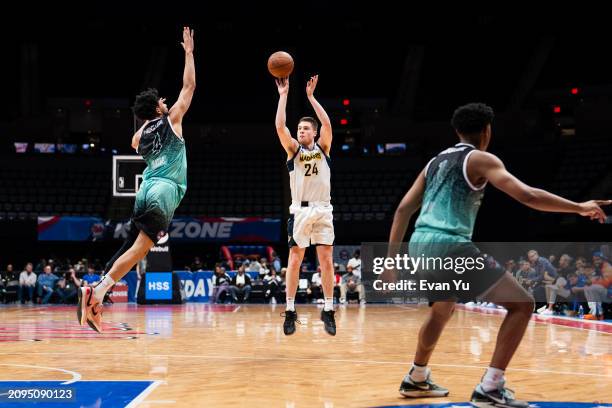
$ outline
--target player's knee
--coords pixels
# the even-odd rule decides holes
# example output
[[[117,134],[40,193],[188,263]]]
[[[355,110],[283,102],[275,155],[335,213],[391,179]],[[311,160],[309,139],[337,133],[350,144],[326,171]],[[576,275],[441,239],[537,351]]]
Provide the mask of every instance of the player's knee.
[[[443,321],[450,319],[454,311],[455,307],[455,303],[443,302],[437,302],[432,306],[431,313],[436,320]]]
[[[523,299],[513,302],[508,302],[505,306],[508,312],[514,313],[521,314],[529,318],[533,312],[535,306],[535,302],[532,296],[528,295]]]
[[[299,268],[301,262],[298,257],[291,257],[288,262],[288,267],[291,268]]]

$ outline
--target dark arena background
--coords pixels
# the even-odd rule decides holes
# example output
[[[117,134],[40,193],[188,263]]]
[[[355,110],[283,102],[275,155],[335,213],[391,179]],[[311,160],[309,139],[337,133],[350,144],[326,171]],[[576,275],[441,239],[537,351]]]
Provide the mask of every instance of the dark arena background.
[[[42,9],[32,18],[8,14],[0,28],[2,44],[0,119],[0,400],[0,406],[151,407],[379,407],[383,406],[472,407],[469,397],[489,364],[505,309],[487,301],[458,303],[429,363],[435,383],[451,389],[443,398],[405,398],[397,390],[412,364],[420,326],[429,314],[427,302],[407,298],[400,302],[368,301],[367,282],[346,271],[364,242],[387,242],[397,205],[430,159],[459,141],[449,121],[456,108],[470,102],[484,102],[495,110],[489,149],[522,182],[577,202],[612,198],[612,68],[610,23],[604,15],[498,15],[446,16],[340,3],[313,2],[289,9],[238,3],[227,9],[172,3],[143,8],[125,4],[80,6],[79,10]],[[498,262],[518,279],[523,262],[529,268],[528,250],[536,250],[557,271],[584,275],[585,286],[600,284],[608,291],[598,303],[587,297],[551,302],[544,287],[555,279],[528,288],[537,300],[524,337],[504,376],[518,397],[538,407],[608,407],[612,401],[612,277],[611,273],[612,207],[601,207],[609,214],[603,224],[572,213],[545,213],[530,209],[489,184],[475,225],[473,242],[512,242],[513,253]],[[188,163],[188,188],[168,229],[168,240],[163,240],[113,288],[104,305],[103,334],[75,320],[78,287],[97,284],[108,261],[123,243],[145,164],[130,145],[139,124],[132,110],[137,93],[153,86],[171,107],[181,91],[185,53],[180,43],[184,25],[195,30],[196,90],[182,124]],[[315,95],[329,115],[334,134],[331,150],[331,202],[333,206],[336,336],[328,336],[319,318],[323,305],[316,250],[310,246],[300,268],[296,301],[300,324],[292,337],[283,334],[289,209],[291,202],[287,157],[276,134],[275,119],[279,93],[266,65],[270,54],[283,49],[295,60],[287,105],[287,125],[294,137],[301,116],[316,116],[304,92],[308,78],[320,75]],[[243,264],[250,279],[250,292],[232,292],[213,275],[223,267],[231,279]],[[19,397],[19,390],[40,390],[39,394]],[[555,243],[571,243],[572,251],[561,250]],[[567,265],[559,259],[566,253],[572,258]],[[73,396],[57,401],[59,391]],[[36,277],[28,280],[28,262]]]

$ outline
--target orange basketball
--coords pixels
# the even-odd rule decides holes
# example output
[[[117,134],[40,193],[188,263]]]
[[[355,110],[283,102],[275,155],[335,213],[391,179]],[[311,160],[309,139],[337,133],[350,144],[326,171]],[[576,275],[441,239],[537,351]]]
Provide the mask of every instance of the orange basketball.
[[[289,76],[292,72],[294,67],[294,63],[293,59],[289,53],[283,51],[279,51],[274,53],[269,57],[267,65],[269,71],[274,77],[279,78],[284,78]]]

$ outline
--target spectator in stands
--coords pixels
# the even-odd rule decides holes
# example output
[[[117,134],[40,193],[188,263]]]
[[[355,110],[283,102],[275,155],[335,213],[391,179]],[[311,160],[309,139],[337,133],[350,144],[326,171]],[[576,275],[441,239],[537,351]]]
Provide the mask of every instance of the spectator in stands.
[[[546,284],[552,284],[556,279],[558,275],[556,270],[549,260],[540,256],[536,250],[530,250],[528,253],[528,258],[536,274],[531,280],[534,298],[539,305],[546,302],[545,287]]]
[[[547,310],[540,312],[543,314],[553,314],[554,310],[554,305],[556,301],[565,302],[573,302],[576,298],[574,288],[583,288],[585,283],[584,279],[581,279],[576,273],[572,272],[567,275],[566,283],[564,287],[560,288],[560,284],[564,279],[561,274],[550,293],[549,304]]]
[[[519,261],[519,268],[516,274],[516,278],[519,284],[520,284],[526,289],[531,292],[532,290],[532,283],[530,279],[535,276],[535,271],[530,265],[529,261],[523,259]]]
[[[559,259],[559,265],[558,276],[554,282],[554,283],[545,283],[545,291],[548,304],[547,306],[542,306],[538,311],[538,313],[545,314],[553,314],[554,310],[553,309],[558,295],[567,301],[571,293],[569,288],[568,290],[568,282],[567,277],[575,272],[575,268],[573,266],[573,259],[567,254],[563,254]]]
[[[88,269],[87,273],[83,276],[82,280],[86,286],[95,286],[95,285],[101,278],[99,275],[95,274],[95,270],[92,266],[88,266],[87,271]]]
[[[349,270],[348,267],[351,266],[352,270],[352,274],[360,278],[361,278],[361,268],[360,249],[356,249],[353,255],[353,258],[349,259],[348,263],[347,264],[347,274]]]
[[[566,278],[568,277],[570,273],[572,273],[576,272],[576,268],[574,265],[574,261],[572,257],[567,254],[563,254],[559,259],[559,263],[558,274]]]
[[[592,258],[592,262],[594,269],[595,274],[601,277],[603,274],[603,270],[610,267],[610,262],[604,256],[602,252],[598,251],[597,251],[593,253]]]
[[[357,292],[359,297],[360,304],[365,304],[365,290],[359,276],[355,275],[352,266],[347,264],[347,272],[342,278],[340,299],[340,303],[346,303],[347,293],[352,293]]]
[[[231,282],[231,286],[230,289],[235,303],[239,301],[238,294],[243,296],[242,302],[245,303],[247,302],[252,288],[251,284],[251,280],[248,274],[244,273],[246,269],[244,265],[241,265],[238,270]]]
[[[19,279],[13,268],[13,264],[8,264],[5,271],[0,273],[0,291],[1,297],[3,302],[7,302],[11,298],[15,298],[18,296],[19,286]]]
[[[78,272],[84,272],[85,270],[85,265],[82,260],[79,260],[74,266],[75,271]]]
[[[81,279],[80,279],[76,276],[76,272],[75,268],[70,268],[69,270],[70,278],[75,286],[77,288],[81,287],[83,283]],[[139,265],[138,263],[137,266],[137,272],[138,274]]]
[[[282,287],[283,279],[277,275],[275,269],[271,268],[269,274],[264,277],[264,285],[265,289],[264,296],[266,301],[274,304],[281,302],[282,292]],[[284,268],[280,271],[286,274],[286,268]]]
[[[550,255],[549,255],[548,259],[551,264],[551,265],[556,266],[557,259],[556,255],[552,254]]]
[[[53,294],[55,285],[58,279],[58,277],[52,273],[52,268],[50,264],[44,267],[43,273],[39,275],[38,280],[38,291],[39,301],[43,304],[47,304]]]
[[[323,303],[324,299],[323,298],[321,274],[321,269],[322,268],[318,267],[316,272],[312,275],[310,284],[307,290],[307,294],[309,302]]]
[[[569,289],[567,289],[568,281],[564,274],[560,274],[557,278],[554,283],[549,283],[545,284],[545,291],[547,302],[547,306],[540,307],[537,311],[538,313],[546,315],[552,315],[554,312],[554,307],[558,295],[563,298],[567,299],[571,293]]]
[[[224,268],[223,268],[218,264],[216,265],[212,281],[213,285],[213,292],[210,300],[214,303],[220,303],[221,297],[225,294],[229,293],[230,289],[231,278],[227,275]]]
[[[584,295],[589,305],[590,311],[590,316],[595,317],[603,315],[602,302],[611,302],[609,290],[612,286],[612,266],[601,253],[596,253],[598,254],[593,256],[593,263],[595,267],[593,275],[590,279],[587,280],[584,288]]]
[[[276,271],[280,271],[282,267],[281,260],[275,251],[272,251],[271,267],[272,265]]]
[[[511,274],[511,275],[515,276],[517,270],[515,261],[512,259],[510,259],[506,261],[505,266],[505,270],[506,272]]]
[[[575,263],[576,270],[576,274],[580,276],[580,275],[584,276],[586,275],[586,271],[587,263],[585,258],[583,257],[578,257]]]
[[[57,271],[57,265],[54,259],[50,258],[47,262],[47,266],[50,266],[51,268],[51,272],[54,273]],[[43,270],[44,272],[44,269]]]
[[[28,294],[27,300],[32,303],[34,299],[34,291],[36,287],[37,280],[37,276],[33,271],[33,267],[32,263],[27,263],[24,270],[21,273],[19,277],[19,285],[18,298],[21,304],[24,304],[26,300],[25,298],[25,294]]]
[[[259,271],[259,276],[262,277],[268,274],[270,270],[270,263],[269,265],[266,258],[261,258],[260,262],[261,266],[260,270]]]
[[[77,288],[81,285],[77,286],[75,281],[76,279],[75,271],[72,267],[70,270],[64,274],[62,278],[59,279],[57,283],[57,287],[55,291],[59,298],[61,303],[67,304],[76,303],[77,293]]]
[[[195,256],[193,261],[190,267],[190,271],[194,272],[201,271],[203,270],[204,266],[199,256]]]
[[[252,259],[254,260],[250,260],[248,266],[248,271],[251,272],[255,272],[259,273],[261,269],[261,264],[256,260],[258,259]]]

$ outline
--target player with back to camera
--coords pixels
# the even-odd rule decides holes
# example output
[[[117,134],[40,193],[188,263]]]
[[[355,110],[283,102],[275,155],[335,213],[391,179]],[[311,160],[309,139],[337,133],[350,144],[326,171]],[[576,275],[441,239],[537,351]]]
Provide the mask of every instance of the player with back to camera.
[[[326,332],[331,335],[337,334],[333,306],[334,273],[333,258],[334,231],[331,198],[331,186],[330,153],[332,141],[332,129],[330,120],[326,112],[313,95],[318,82],[318,74],[308,80],[306,88],[307,96],[321,124],[319,140],[315,141],[318,129],[318,122],[313,117],[302,117],[299,121],[297,129],[297,140],[293,138],[286,124],[286,107],[289,88],[289,77],[276,80],[279,95],[279,99],[275,123],[279,139],[287,154],[287,165],[289,173],[292,203],[289,209],[290,214],[288,222],[288,241],[290,249],[286,278],[286,298],[287,302],[283,327],[285,335],[294,334],[297,315],[295,308],[295,296],[298,284],[300,267],[307,246],[315,245],[322,272],[322,284],[324,295],[324,306],[321,316]]]
[[[183,85],[176,103],[169,110],[164,99],[159,97],[156,89],[149,89],[136,96],[134,112],[137,117],[145,122],[133,136],[131,145],[144,159],[147,165],[143,175],[143,181],[137,193],[128,232],[128,237],[120,248],[106,265],[104,277],[96,287],[80,287],[77,309],[78,319],[81,325],[87,323],[96,331],[101,332],[101,313],[103,299],[109,288],[126,275],[137,262],[143,259],[154,245],[166,235],[175,210],[184,196],[187,188],[187,164],[185,144],[183,137],[182,120],[190,105],[195,90],[194,31],[184,26],[182,43],[185,53],[185,64],[183,78]]]
[[[525,184],[508,172],[500,158],[486,151],[491,138],[491,125],[495,114],[489,106],[479,103],[472,103],[459,107],[454,113],[451,123],[459,138],[459,143],[441,152],[429,162],[401,201],[396,211],[390,233],[389,245],[396,248],[403,241],[411,216],[421,207],[409,245],[411,254],[414,248],[423,248],[434,243],[447,243],[456,244],[469,249],[471,257],[482,256],[471,240],[477,213],[488,182],[521,203],[539,211],[576,213],[604,223],[606,216],[600,206],[612,204],[612,200],[595,200],[577,203]],[[504,372],[520,343],[532,314],[534,306],[533,298],[514,278],[492,259],[487,259],[485,268],[473,276],[467,272],[460,276],[463,280],[471,279],[479,298],[502,306],[508,311],[500,328],[490,365],[472,394],[471,401],[482,406],[513,407],[528,407],[527,402],[516,400],[513,393],[505,387]],[[433,383],[427,365],[443,330],[453,313],[456,300],[461,299],[461,293],[452,293],[445,299],[433,302],[428,316],[420,329],[414,363],[400,386],[400,393],[407,397],[438,397],[448,395],[449,390]],[[394,271],[388,270],[384,279],[391,282],[395,279]],[[437,276],[447,280],[449,276]]]

